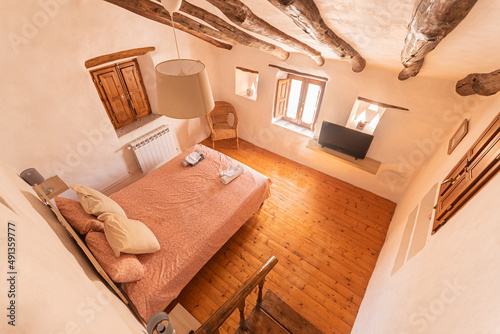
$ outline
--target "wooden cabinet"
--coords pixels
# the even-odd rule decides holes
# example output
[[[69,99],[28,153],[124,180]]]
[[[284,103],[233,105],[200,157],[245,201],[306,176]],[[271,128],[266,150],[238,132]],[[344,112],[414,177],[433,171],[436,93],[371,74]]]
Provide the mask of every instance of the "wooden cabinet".
[[[447,176],[441,185],[436,209],[435,220],[433,226],[433,234],[442,226],[477,192],[500,170],[500,113],[481,135],[464,156]]]
[[[99,95],[109,117],[116,130],[123,127],[151,113],[151,109],[140,71],[136,58],[134,60],[123,62],[95,70],[90,72]]]

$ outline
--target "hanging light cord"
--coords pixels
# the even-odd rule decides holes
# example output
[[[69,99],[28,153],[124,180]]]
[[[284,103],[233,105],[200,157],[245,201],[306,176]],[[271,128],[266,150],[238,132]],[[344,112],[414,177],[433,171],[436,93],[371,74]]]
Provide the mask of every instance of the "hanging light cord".
[[[174,23],[173,13],[169,14],[171,15],[171,20],[173,31],[174,37],[178,58],[180,61],[180,55],[178,45]]]
[[[170,13],[173,32],[176,48],[177,53],[178,57],[180,70],[179,74],[181,75],[185,75],[185,73],[182,69],[182,64],[179,51],[178,43],[175,30],[174,23],[173,12],[171,15]],[[186,73],[190,73],[192,68],[197,65],[196,61],[192,66],[194,66]]]

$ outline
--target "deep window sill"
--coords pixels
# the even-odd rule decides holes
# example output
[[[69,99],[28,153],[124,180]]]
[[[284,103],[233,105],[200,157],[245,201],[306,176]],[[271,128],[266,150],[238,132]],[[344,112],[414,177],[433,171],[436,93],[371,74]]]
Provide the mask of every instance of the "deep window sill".
[[[273,124],[287,129],[306,136],[313,139],[314,133],[315,132],[309,129],[290,122],[280,118],[273,121]]]
[[[163,116],[161,115],[153,113],[152,113],[128,125],[116,130],[117,137],[119,138],[140,128],[146,125],[147,124],[152,122],[161,117]]]

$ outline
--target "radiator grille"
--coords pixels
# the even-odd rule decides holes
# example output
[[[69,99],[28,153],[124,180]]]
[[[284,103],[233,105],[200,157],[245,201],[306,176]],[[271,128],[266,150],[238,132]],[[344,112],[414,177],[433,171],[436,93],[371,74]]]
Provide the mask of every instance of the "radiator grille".
[[[178,152],[173,135],[168,126],[162,126],[130,143],[128,147],[130,149],[134,152],[142,172],[147,172],[155,168],[176,156]]]

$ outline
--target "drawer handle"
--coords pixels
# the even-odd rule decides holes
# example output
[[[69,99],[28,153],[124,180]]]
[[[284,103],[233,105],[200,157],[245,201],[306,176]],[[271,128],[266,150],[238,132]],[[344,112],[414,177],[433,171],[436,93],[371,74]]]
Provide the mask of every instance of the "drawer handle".
[[[453,209],[454,205],[451,205],[445,210],[449,211]]]
[[[456,180],[460,178],[461,177],[461,173],[456,176],[457,177],[447,179],[442,182],[441,185],[442,186],[448,183],[454,184]]]
[[[441,183],[441,187],[442,186],[448,183],[453,182],[454,182],[454,178],[450,178],[445,180]]]

